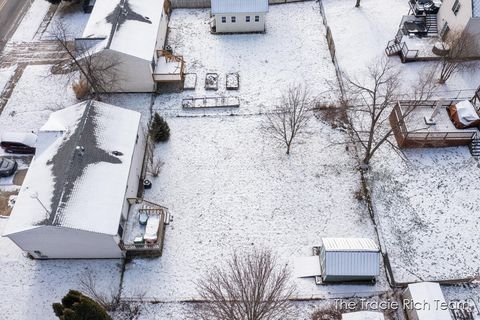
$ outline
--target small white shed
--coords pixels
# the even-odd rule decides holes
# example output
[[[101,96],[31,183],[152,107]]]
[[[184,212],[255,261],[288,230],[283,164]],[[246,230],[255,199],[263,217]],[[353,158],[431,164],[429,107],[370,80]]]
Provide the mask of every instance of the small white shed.
[[[95,101],[86,101],[52,113],[48,120],[38,133],[36,154],[31,163],[4,232],[3,236],[10,238],[14,243],[33,257],[38,259],[61,258],[120,258],[124,256],[124,252],[120,246],[129,208],[128,198],[136,197],[142,169],[145,146],[140,113]]]
[[[443,293],[439,284],[432,282],[422,282],[420,283],[409,284],[403,295],[403,299],[404,307],[410,320],[453,320],[448,309],[446,303]]]
[[[384,320],[384,316],[381,312],[365,311],[360,311],[356,312],[346,313],[342,314],[342,320]]]
[[[266,15],[268,11],[268,0],[211,0],[211,11],[212,19],[211,24],[213,33],[235,33],[258,32],[265,32],[265,25]]]
[[[327,282],[362,281],[373,281],[379,275],[380,269],[380,251],[378,246],[373,240],[366,238],[322,238],[322,245],[320,249],[320,261],[322,281]]]

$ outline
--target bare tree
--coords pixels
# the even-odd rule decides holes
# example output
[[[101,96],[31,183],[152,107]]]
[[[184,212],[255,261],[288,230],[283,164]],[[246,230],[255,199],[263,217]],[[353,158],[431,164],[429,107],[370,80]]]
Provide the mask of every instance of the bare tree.
[[[288,319],[293,313],[292,306],[289,299],[294,292],[293,286],[289,285],[290,273],[286,266],[279,266],[271,252],[263,250],[256,250],[252,253],[242,255],[234,254],[224,267],[215,266],[204,278],[196,284],[201,298],[206,301],[198,310],[198,319],[213,320],[267,320]]]
[[[111,55],[106,56],[106,54],[101,55],[94,53],[91,47],[92,42],[84,41],[76,41],[75,43],[70,39],[74,39],[69,33],[65,24],[61,22],[56,22],[53,26],[50,34],[62,50],[61,54],[67,56],[70,61],[70,71],[78,71],[80,74],[80,80],[76,83],[78,92],[83,90],[78,88],[83,84],[88,85],[88,91],[92,93],[94,98],[103,93],[109,92],[116,88],[120,79],[118,78],[120,61]]]
[[[289,86],[287,93],[282,96],[280,103],[275,109],[273,113],[267,114],[267,124],[264,129],[271,134],[275,139],[286,146],[286,155],[290,154],[291,146],[295,138],[301,134],[305,128],[311,116],[311,112],[313,104],[313,100],[311,97],[307,88],[300,85]]]
[[[119,297],[116,289],[112,287],[106,292],[100,292],[97,286],[97,280],[94,274],[90,271],[86,271],[80,275],[79,279],[81,291],[93,299],[102,306],[105,310],[110,311],[114,310],[118,305],[119,301]]]
[[[145,308],[144,293],[135,294],[134,298],[130,300],[121,300],[119,290],[112,287],[108,292],[103,292],[98,289],[97,279],[91,271],[87,271],[81,275],[79,279],[80,283],[80,287],[83,292],[94,300],[112,315],[114,315],[113,319],[122,320],[137,320]]]
[[[478,56],[478,46],[476,41],[469,32],[465,31],[461,32],[457,31],[448,32],[444,41],[446,50],[446,53],[441,58],[438,63],[439,75],[438,83],[443,84],[455,73],[471,69],[475,67],[475,63],[470,58],[474,56]]]
[[[419,79],[411,93],[401,94],[401,74],[398,68],[394,67],[389,59],[385,57],[375,62],[368,67],[364,82],[344,75],[344,89],[345,95],[341,101],[343,108],[347,108],[347,129],[353,137],[354,142],[358,144],[362,151],[361,160],[363,168],[368,168],[371,158],[385,142],[398,151],[396,145],[390,140],[395,129],[420,105],[431,97],[436,86],[431,69],[421,73]],[[410,107],[402,116],[398,124],[390,124],[388,117],[393,107],[398,100],[408,97],[410,101]]]

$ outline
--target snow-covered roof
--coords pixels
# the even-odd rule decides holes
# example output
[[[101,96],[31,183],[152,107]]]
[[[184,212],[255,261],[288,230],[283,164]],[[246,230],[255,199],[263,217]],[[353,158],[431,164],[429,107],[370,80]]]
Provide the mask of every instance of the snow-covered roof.
[[[447,309],[440,306],[445,303],[445,299],[443,293],[439,284],[431,282],[421,282],[407,285],[411,300],[409,307],[407,304],[406,308],[414,309],[417,315],[417,320],[429,320],[433,319],[438,320],[451,320],[450,311]]]
[[[33,133],[13,132],[4,132],[1,136],[1,141],[10,142],[17,142],[31,147],[35,147],[37,137],[38,136]]]
[[[368,238],[322,238],[323,247],[324,247],[326,251],[344,251],[348,252],[357,251],[371,251],[378,252],[379,248],[374,241]]]
[[[91,14],[83,33],[82,39],[95,39],[95,50],[99,51],[105,49],[109,49],[120,52],[146,60],[151,61],[154,54],[159,26],[161,20],[163,16],[164,0],[97,0]],[[103,40],[98,43],[98,38]]]
[[[264,13],[268,12],[268,0],[211,0],[211,14],[232,13]]]
[[[39,149],[32,161],[4,232],[7,235],[46,225],[76,229],[112,235],[116,235],[122,210],[140,122],[140,113],[94,101],[87,101],[53,113],[47,123],[39,130],[38,139]]]
[[[380,312],[364,311],[360,311],[358,312],[354,312],[342,314],[342,320],[384,320],[384,315]]]

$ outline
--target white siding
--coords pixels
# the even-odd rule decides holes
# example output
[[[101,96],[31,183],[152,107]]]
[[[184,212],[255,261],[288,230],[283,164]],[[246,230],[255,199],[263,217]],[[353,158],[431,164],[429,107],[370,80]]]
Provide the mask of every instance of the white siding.
[[[139,124],[138,133],[138,139],[135,147],[127,185],[126,195],[122,212],[123,219],[127,219],[128,215],[129,205],[127,199],[130,198],[136,198],[140,179],[142,171],[143,161],[144,156],[145,152],[145,136],[141,124]]]
[[[467,25],[466,30],[468,32],[472,35],[476,43],[475,50],[476,51],[472,53],[472,56],[479,57],[480,57],[480,18],[472,18]],[[471,84],[474,86],[477,84]]]
[[[323,275],[332,276],[378,276],[379,272],[380,256],[379,252],[330,252],[326,251],[325,256],[324,269],[322,267]]]
[[[454,12],[451,10],[456,0],[443,0],[443,1],[437,16],[438,20],[438,30],[441,30],[445,22],[447,22],[451,30],[463,31],[472,16],[472,4],[471,0],[460,0],[461,7],[455,16]]]
[[[162,10],[162,14],[161,19],[159,25],[159,29],[157,35],[156,45],[155,48],[158,49],[163,49],[166,39],[168,26],[169,18],[167,14],[163,11]],[[156,52],[155,54],[155,60],[156,58]]]
[[[216,32],[221,33],[251,32],[261,32],[265,31],[265,21],[266,13],[239,13],[237,14],[216,14],[215,16]],[[259,21],[255,23],[255,16],[259,16]],[[246,18],[248,15],[250,18],[250,22],[246,22]],[[224,24],[222,21],[222,17],[226,17],[226,21]],[[235,17],[236,22],[232,22],[232,17]]]
[[[44,256],[50,259],[61,258],[122,258],[123,254],[116,241],[116,236],[112,235],[108,235],[78,230],[52,226],[44,226],[28,230],[7,236],[23,250],[28,252],[34,256],[36,255],[34,251],[39,251]]]

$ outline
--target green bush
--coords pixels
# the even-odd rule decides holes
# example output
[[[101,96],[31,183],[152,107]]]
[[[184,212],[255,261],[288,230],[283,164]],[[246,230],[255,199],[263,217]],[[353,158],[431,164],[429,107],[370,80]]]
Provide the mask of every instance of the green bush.
[[[167,122],[157,113],[155,113],[154,117],[151,124],[150,131],[151,138],[152,138],[154,142],[158,143],[159,142],[164,142],[168,140],[170,136],[170,129]]]
[[[70,290],[67,295],[63,298],[61,303],[55,303],[52,305],[55,315],[61,320],[112,320],[112,319],[105,310],[105,309],[92,299],[75,290]]]

